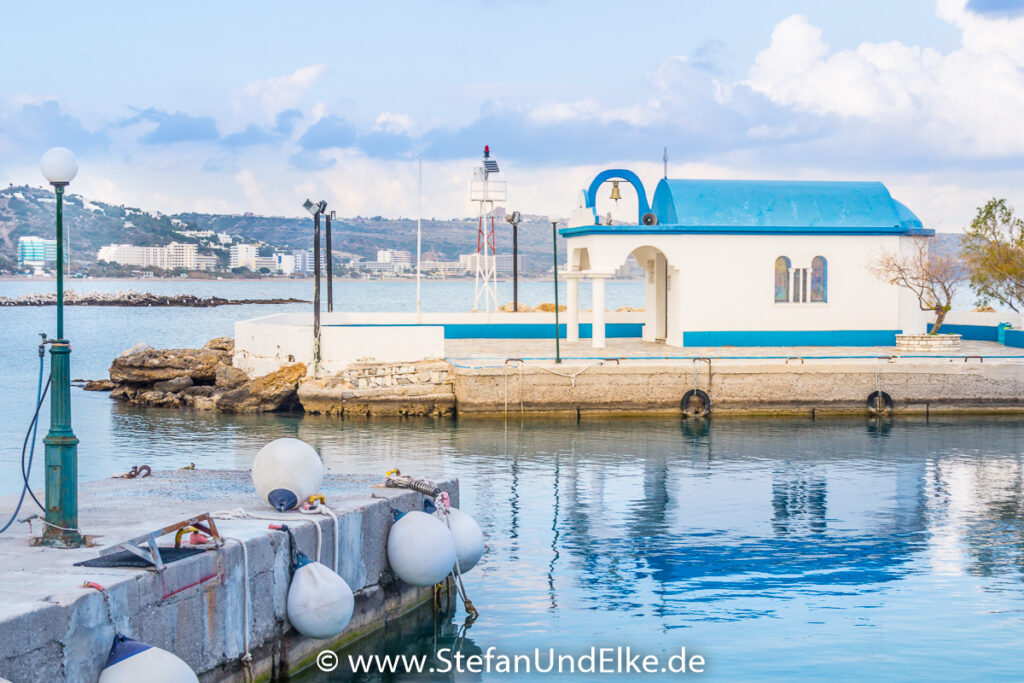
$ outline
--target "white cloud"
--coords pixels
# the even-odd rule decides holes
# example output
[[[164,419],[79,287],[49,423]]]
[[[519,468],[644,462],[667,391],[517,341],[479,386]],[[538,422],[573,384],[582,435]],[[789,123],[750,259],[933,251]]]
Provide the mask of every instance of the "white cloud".
[[[895,42],[881,44],[863,43],[853,50],[830,51],[819,30],[803,15],[793,15],[775,26],[769,47],[758,54],[745,83],[778,105],[842,119],[859,119],[915,140],[924,147],[970,157],[1018,155],[1024,153],[1024,136],[1020,132],[1020,114],[1024,109],[1024,19],[984,18],[965,11],[963,1],[941,0],[938,14],[961,29],[962,46],[948,53]]]
[[[269,121],[280,111],[298,106],[302,97],[327,70],[323,63],[299,68],[289,75],[251,82],[242,87],[236,99],[236,108],[244,110],[254,103],[260,107],[265,117]]]
[[[413,126],[412,118],[406,114],[391,112],[383,112],[377,116],[374,126],[374,130],[392,133],[411,133]]]

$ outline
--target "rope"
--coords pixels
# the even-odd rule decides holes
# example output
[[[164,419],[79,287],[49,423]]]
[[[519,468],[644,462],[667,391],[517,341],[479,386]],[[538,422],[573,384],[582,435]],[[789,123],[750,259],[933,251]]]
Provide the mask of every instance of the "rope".
[[[571,381],[572,388],[576,388],[575,378],[587,370],[596,367],[603,366],[603,362],[597,362],[586,366],[575,372],[571,373],[565,373],[539,365],[537,367],[542,370],[559,376],[569,378]]]
[[[457,553],[452,574],[455,578],[458,592],[463,601],[468,617],[467,621],[471,623],[479,617],[479,613],[468,596],[463,582],[461,568],[460,568]],[[450,531],[452,531],[450,516],[450,500],[447,492],[443,492],[437,497],[441,502],[440,510],[442,513],[446,524]]]
[[[32,491],[29,481],[34,454],[37,432],[39,413],[43,402],[50,386],[50,379],[48,379],[44,388],[42,382],[44,371],[44,347],[41,343],[39,351],[39,377],[37,391],[37,398],[35,410],[24,440],[21,455],[21,469],[23,485],[19,500],[9,519],[0,529],[0,533],[5,532],[13,523],[21,510],[27,493],[38,507],[45,512],[45,508]],[[29,454],[26,464],[26,447]],[[21,519],[22,523],[28,519]]]
[[[34,513],[17,521],[29,524],[30,533],[32,533],[31,521],[34,519],[40,520],[43,525],[55,528],[64,531],[72,531],[81,534],[82,532],[78,527],[73,528],[65,527],[49,522],[42,516],[37,513]]]
[[[523,394],[523,370],[525,363],[520,359],[507,359],[503,367],[504,385],[504,415],[506,423],[508,416],[508,373],[509,363],[514,362],[518,363],[518,372],[519,382],[518,384],[521,419],[525,417],[524,401]]]
[[[241,520],[249,519],[254,520],[263,520],[284,522],[299,519],[294,516],[274,516],[254,514],[240,507],[232,510],[220,511],[211,513],[211,517],[228,520],[232,519]],[[317,561],[320,561],[322,541],[322,531],[318,523],[312,520],[304,520],[310,522],[316,530],[317,537],[316,550]]]
[[[303,514],[323,514],[331,517],[333,524],[334,537],[333,558],[333,568],[336,574],[338,572],[339,556],[339,551],[338,546],[340,542],[339,525],[337,514],[332,510],[323,502],[318,502],[315,507],[311,507],[307,510],[304,505],[298,511]],[[318,546],[317,553],[319,562],[320,550],[320,540],[318,535]],[[319,524],[315,524],[319,535],[320,531]]]
[[[224,536],[224,540],[233,540],[241,546],[243,559],[244,611],[245,626],[243,636],[244,651],[240,660],[247,683],[256,680],[252,669],[252,658],[250,650],[250,605],[251,599],[248,572],[248,559],[247,548],[244,542],[237,538]],[[254,514],[240,507],[232,510],[220,511],[211,513],[211,517],[224,520],[236,519],[247,520],[293,521],[298,518],[294,515],[284,515],[272,516],[264,514]],[[304,520],[309,522],[314,526],[317,536],[317,544],[316,553],[318,562],[320,561],[322,538],[322,531],[319,524],[312,520]],[[337,525],[335,515],[335,561],[337,561]]]

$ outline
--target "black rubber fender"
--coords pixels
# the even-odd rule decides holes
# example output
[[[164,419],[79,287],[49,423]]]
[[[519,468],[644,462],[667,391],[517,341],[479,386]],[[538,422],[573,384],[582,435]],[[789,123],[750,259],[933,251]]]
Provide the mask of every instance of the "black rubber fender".
[[[868,395],[866,402],[867,407],[870,414],[875,417],[889,415],[892,411],[893,405],[893,401],[890,395],[882,391],[875,391]],[[880,407],[878,404],[880,399]]]
[[[709,415],[711,411],[711,400],[708,394],[702,390],[698,389],[693,389],[686,392],[682,398],[680,404],[683,415],[687,417],[705,417]],[[700,406],[699,410],[695,411],[690,410],[691,399],[695,397],[699,400]]]

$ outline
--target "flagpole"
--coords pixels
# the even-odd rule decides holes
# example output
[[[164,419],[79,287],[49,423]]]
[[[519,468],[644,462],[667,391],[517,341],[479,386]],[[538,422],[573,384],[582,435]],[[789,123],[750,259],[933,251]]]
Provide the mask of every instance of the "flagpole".
[[[420,323],[421,305],[421,231],[422,209],[422,159],[418,159],[418,208],[417,231],[417,251],[416,274],[416,301],[417,323]]]

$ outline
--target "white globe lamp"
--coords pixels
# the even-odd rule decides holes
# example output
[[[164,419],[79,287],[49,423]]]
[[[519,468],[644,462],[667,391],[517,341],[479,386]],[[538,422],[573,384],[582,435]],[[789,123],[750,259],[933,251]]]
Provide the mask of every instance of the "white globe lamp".
[[[76,176],[78,169],[77,159],[71,151],[63,147],[54,147],[47,151],[43,156],[40,163],[41,172],[50,184],[60,187],[68,185]]]

